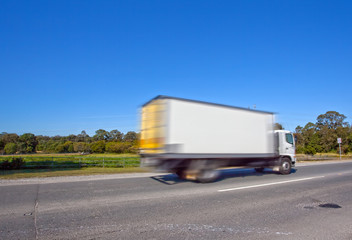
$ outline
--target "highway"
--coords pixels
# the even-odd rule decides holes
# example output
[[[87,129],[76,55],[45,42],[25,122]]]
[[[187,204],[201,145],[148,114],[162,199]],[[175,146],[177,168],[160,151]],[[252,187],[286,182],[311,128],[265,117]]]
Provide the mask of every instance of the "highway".
[[[179,180],[174,174],[137,174],[124,177],[105,177],[87,178],[83,177],[9,181],[0,181],[0,239],[352,239],[352,160],[343,162],[315,163],[298,163],[291,175],[279,175],[269,170],[259,174],[250,169],[242,169],[222,170],[220,179],[214,183],[202,184],[191,181]]]

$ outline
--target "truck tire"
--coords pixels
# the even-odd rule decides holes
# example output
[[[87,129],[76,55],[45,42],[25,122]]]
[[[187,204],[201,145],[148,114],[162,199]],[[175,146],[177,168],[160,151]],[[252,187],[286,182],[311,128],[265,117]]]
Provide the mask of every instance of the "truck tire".
[[[196,180],[201,183],[207,183],[214,182],[217,178],[219,176],[219,172],[217,170],[213,169],[205,169],[201,170],[197,173]]]
[[[185,169],[179,169],[177,170],[176,170],[175,174],[181,179],[186,179],[186,174]]]
[[[292,163],[291,165],[291,160],[289,158],[285,157],[281,160],[281,162],[279,170],[280,174],[285,175],[289,174],[291,173]]]

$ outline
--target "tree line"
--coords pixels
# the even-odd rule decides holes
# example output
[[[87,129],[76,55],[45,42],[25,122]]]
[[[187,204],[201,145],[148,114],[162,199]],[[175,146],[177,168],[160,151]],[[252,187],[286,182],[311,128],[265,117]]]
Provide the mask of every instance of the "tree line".
[[[16,134],[0,133],[0,154],[31,153],[39,152],[48,153],[73,153],[77,152],[84,153],[138,153],[138,142],[139,134],[135,132],[131,131],[124,134],[117,130],[108,131],[100,129],[95,132],[95,135],[91,137],[84,131],[77,135],[59,136],[50,137],[41,135],[37,136],[31,133],[27,133],[20,136]],[[296,152],[305,154],[328,153],[335,153],[339,151],[339,145],[337,142],[337,137],[342,139],[341,149],[344,154],[352,152],[352,126],[346,121],[346,116],[335,111],[329,111],[318,116],[315,123],[309,122],[303,127],[297,126],[294,133],[296,141]],[[281,124],[275,124],[275,129],[283,129]]]
[[[6,133],[4,132],[0,134],[0,154],[13,154],[18,153],[22,154],[33,153],[108,153],[138,153],[138,135],[135,131],[130,131],[125,134],[117,130],[107,131],[103,129],[98,129],[92,137],[90,136],[83,130],[80,134],[76,135],[72,134],[68,136],[54,136],[52,137],[40,135],[37,136],[31,133],[26,133],[20,136],[13,133]]]
[[[322,153],[335,153],[339,152],[339,145],[336,138],[341,138],[342,141],[341,146],[341,150],[344,154],[352,152],[352,128],[350,124],[346,120],[346,116],[335,111],[329,111],[324,114],[318,116],[315,123],[309,122],[303,127],[298,125],[295,130],[296,146],[296,152],[299,153],[311,154]]]

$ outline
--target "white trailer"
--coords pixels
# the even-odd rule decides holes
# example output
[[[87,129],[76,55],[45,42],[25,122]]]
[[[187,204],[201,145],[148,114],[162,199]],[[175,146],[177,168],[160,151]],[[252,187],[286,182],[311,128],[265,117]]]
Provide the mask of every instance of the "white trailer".
[[[142,106],[140,154],[142,166],[153,166],[166,171],[175,173],[183,178],[191,174],[195,175],[198,181],[205,182],[214,180],[217,176],[217,168],[236,166],[254,167],[259,172],[267,167],[273,168],[284,174],[291,173],[291,168],[295,163],[295,149],[292,132],[286,131],[274,131],[274,114],[270,112],[259,111],[224,105],[191,100],[164,96],[158,96]]]

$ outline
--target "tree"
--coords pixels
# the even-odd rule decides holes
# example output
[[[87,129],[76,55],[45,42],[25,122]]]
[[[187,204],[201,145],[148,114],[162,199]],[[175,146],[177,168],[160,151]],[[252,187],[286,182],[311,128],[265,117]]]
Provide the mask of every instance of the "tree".
[[[300,126],[297,126],[295,130],[294,137],[295,135],[296,142],[295,140],[296,144],[296,152],[299,153],[303,153],[304,151],[304,143],[302,133],[302,129],[304,129]]]
[[[316,125],[310,122],[306,124],[304,128],[299,128],[296,130],[300,131],[302,144],[302,145],[298,147],[302,147],[302,151],[307,154],[314,154],[321,151],[320,140],[319,136],[316,129]]]
[[[43,143],[43,151],[47,153],[53,153],[57,152],[56,147],[60,144],[62,144],[62,142],[53,140],[54,139],[51,139],[47,142]]]
[[[88,153],[91,152],[91,149],[88,143],[82,142],[75,142],[77,143],[73,143],[74,152]]]
[[[138,138],[137,133],[133,131],[129,131],[129,133],[128,131],[126,135],[125,135],[123,140],[126,142],[133,142],[138,140]]]
[[[79,142],[88,142],[90,139],[89,135],[87,134],[85,130],[84,130],[82,131],[81,132],[81,133],[77,135],[78,141]]]
[[[73,142],[78,142],[78,137],[76,135],[72,134],[71,134],[65,138],[67,139],[65,140]]]
[[[8,143],[16,143],[18,141],[19,137],[17,134],[14,134],[2,133],[0,137],[4,144],[5,146]]]
[[[105,149],[105,141],[103,140],[99,140],[101,141],[97,141],[90,144],[90,149],[91,147],[92,152],[97,153],[104,153]]]
[[[124,134],[117,130],[114,130],[110,131],[110,140],[113,141],[119,142],[123,140]]]
[[[283,130],[284,129],[282,125],[283,124],[277,123],[275,123],[274,126],[274,130]]]
[[[128,142],[108,142],[105,147],[107,152],[112,153],[127,153],[129,148],[133,145],[132,144]]]
[[[336,130],[338,126],[339,127],[347,127],[348,125],[348,123],[343,121],[346,119],[346,116],[335,111],[328,111],[324,114],[322,114],[317,117],[317,121],[316,125],[318,130],[319,130],[323,127],[327,127],[328,129],[332,129]]]
[[[19,148],[18,150],[22,153],[31,153],[35,152],[36,147],[38,143],[38,142],[35,135],[31,133],[27,133],[22,135],[21,135],[18,140],[19,143],[18,148]]]
[[[338,145],[336,139],[339,137],[347,137],[348,135],[349,123],[345,122],[346,116],[335,111],[329,111],[324,114],[318,115],[317,120],[316,126],[321,141],[320,142],[323,152],[337,151]]]
[[[5,143],[0,137],[0,152],[4,149],[5,145]]]
[[[6,154],[15,154],[17,151],[17,145],[15,143],[9,142],[11,143],[7,143],[5,146],[4,150]]]
[[[98,130],[94,133],[96,133],[93,137],[94,140],[97,141],[106,140],[108,141],[111,137],[110,133],[105,130],[101,129]]]

